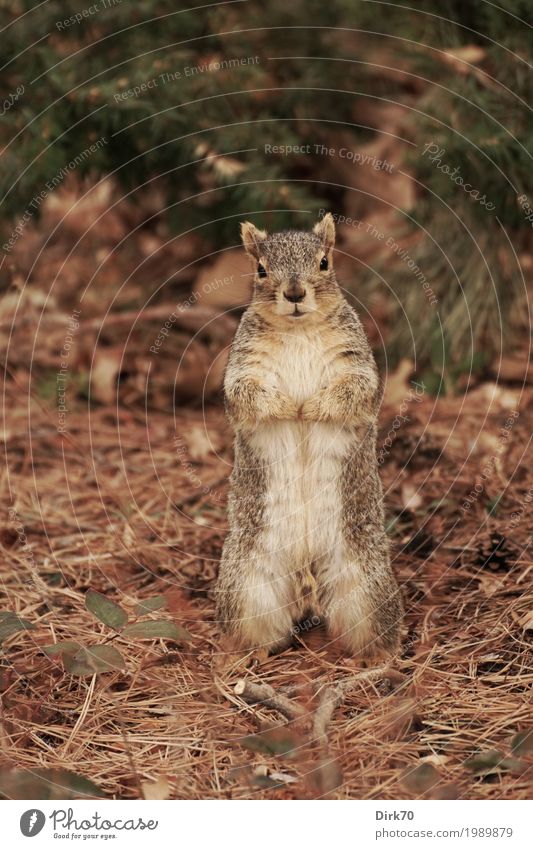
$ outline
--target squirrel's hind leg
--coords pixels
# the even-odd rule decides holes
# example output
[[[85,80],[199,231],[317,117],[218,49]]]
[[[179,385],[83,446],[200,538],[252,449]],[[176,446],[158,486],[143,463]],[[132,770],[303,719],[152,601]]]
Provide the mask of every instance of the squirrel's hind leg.
[[[267,649],[271,654],[279,651],[289,645],[292,640],[293,621],[289,595],[290,589],[287,578],[274,574],[266,564],[258,561],[249,554],[244,563],[222,562],[217,589],[217,612],[219,621],[225,633],[231,637],[236,646],[242,649]]]
[[[337,640],[353,655],[357,655],[365,659],[382,659],[394,654],[399,647],[400,631],[403,610],[398,586],[387,559],[376,564],[350,558],[336,570],[322,586],[321,605],[329,635]]]

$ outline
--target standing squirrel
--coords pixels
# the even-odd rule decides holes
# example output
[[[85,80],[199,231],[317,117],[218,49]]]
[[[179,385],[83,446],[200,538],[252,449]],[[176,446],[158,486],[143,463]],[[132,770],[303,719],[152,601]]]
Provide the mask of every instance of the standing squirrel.
[[[295,624],[311,613],[322,617],[332,638],[340,640],[346,651],[368,658],[385,655],[398,649],[402,607],[398,585],[391,570],[376,452],[376,419],[381,396],[380,383],[373,355],[357,313],[343,297],[333,269],[334,220],[328,212],[310,232],[286,231],[270,235],[246,221],[241,226],[242,242],[255,267],[254,294],[234,337],[224,380],[226,411],[235,431],[235,457],[228,508],[230,529],[224,544],[216,593],[219,622],[239,648],[277,651],[290,644]]]

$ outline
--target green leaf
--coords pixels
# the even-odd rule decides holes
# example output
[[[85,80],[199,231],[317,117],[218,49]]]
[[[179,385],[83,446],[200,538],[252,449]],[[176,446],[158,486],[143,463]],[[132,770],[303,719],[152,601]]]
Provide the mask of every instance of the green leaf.
[[[12,612],[9,611],[0,613],[0,643],[17,632],[23,630],[30,630],[35,629],[35,625]]]
[[[16,617],[16,614],[10,611],[0,611],[0,623],[2,623],[8,619]]]
[[[509,772],[518,775],[522,774],[528,770],[529,766],[526,762],[517,758],[509,757],[503,759],[499,766],[500,771]]]
[[[86,608],[95,616],[106,625],[117,631],[127,623],[128,619],[126,612],[116,603],[102,594],[94,590],[90,590],[86,593],[85,600]]]
[[[106,672],[125,669],[125,660],[118,650],[109,645],[98,645],[91,647],[83,647],[75,654],[67,653],[63,654],[63,662],[66,671],[73,675],[82,676],[89,676]]]
[[[479,753],[469,758],[464,762],[464,766],[475,774],[485,774],[503,771],[511,771],[514,759],[505,759],[501,751],[497,750],[488,750]],[[516,760],[513,765],[516,765]]]
[[[511,748],[514,755],[528,755],[533,753],[533,728],[516,733],[511,741]]]
[[[52,657],[64,654],[65,653],[75,654],[82,649],[82,645],[76,641],[66,640],[57,643],[41,647],[41,649],[48,657]]]
[[[489,516],[496,515],[499,509],[499,505],[501,500],[503,496],[503,493],[501,493],[493,499],[489,501],[486,507],[487,512]]]
[[[446,389],[444,381],[441,374],[432,371],[430,372],[424,372],[421,376],[421,381],[425,384],[428,394],[435,397],[446,394]]]
[[[0,769],[0,795],[5,799],[34,800],[68,800],[86,798],[104,798],[104,793],[98,786],[91,781],[77,774],[61,769],[33,769],[29,771],[18,769]]]
[[[185,641],[193,639],[191,634],[185,629],[177,625],[172,620],[156,620],[154,621],[139,622],[129,625],[121,632],[123,637],[135,637],[141,639],[165,638],[177,641]]]
[[[453,373],[458,376],[467,373],[467,374],[474,373],[483,369],[489,364],[490,358],[487,352],[483,351],[477,351],[470,357],[463,358],[452,369]]]
[[[135,613],[138,615],[143,615],[158,610],[165,606],[166,600],[163,595],[158,595],[153,597],[145,599],[138,604],[135,609]]]
[[[22,620],[20,616],[16,613],[12,611],[2,611],[0,614],[0,624],[10,621],[25,621],[27,620]]]
[[[441,336],[435,336],[431,343],[431,351],[430,356],[432,365],[434,366],[436,371],[441,372],[449,362],[449,357],[445,337]]]
[[[464,766],[468,769],[475,773],[490,771],[503,759],[503,755],[501,751],[497,750],[489,750],[473,756],[464,761]]]

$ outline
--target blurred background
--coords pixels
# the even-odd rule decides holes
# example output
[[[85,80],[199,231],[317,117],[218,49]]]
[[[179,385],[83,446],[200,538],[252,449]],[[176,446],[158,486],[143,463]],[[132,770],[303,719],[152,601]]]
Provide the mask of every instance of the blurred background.
[[[361,312],[381,365],[389,370],[405,359],[433,394],[455,392],[501,370],[519,380],[522,349],[528,342],[527,281],[530,277],[532,240],[530,31],[527,0],[507,0],[503,3],[419,2],[416,9],[370,1],[227,2],[177,11],[174,3],[100,1],[80,8],[80,2],[2,3],[3,30],[0,50],[5,96],[1,126],[3,263],[0,272],[3,290],[2,327],[8,331],[16,310],[17,345],[9,345],[8,362],[14,370],[31,356],[41,396],[55,390],[55,365],[71,310],[81,309],[84,331],[69,360],[70,388],[83,397],[88,393],[88,359],[95,358],[92,399],[107,402],[118,388],[124,403],[148,396],[149,404],[169,405],[169,385],[183,401],[217,393],[224,366],[220,356],[240,310],[249,298],[249,268],[238,247],[238,224],[244,217],[269,230],[311,226],[325,208],[338,220],[337,275]],[[162,324],[180,303],[188,312],[172,322],[159,356],[149,350]],[[227,321],[205,318],[229,310]],[[26,332],[39,321],[38,337]]]

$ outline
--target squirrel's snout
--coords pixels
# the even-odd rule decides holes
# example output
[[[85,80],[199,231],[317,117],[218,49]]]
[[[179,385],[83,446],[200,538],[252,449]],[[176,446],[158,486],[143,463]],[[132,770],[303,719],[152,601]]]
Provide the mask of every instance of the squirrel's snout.
[[[292,303],[299,303],[305,299],[306,292],[303,286],[299,284],[289,286],[283,293],[285,299]]]

